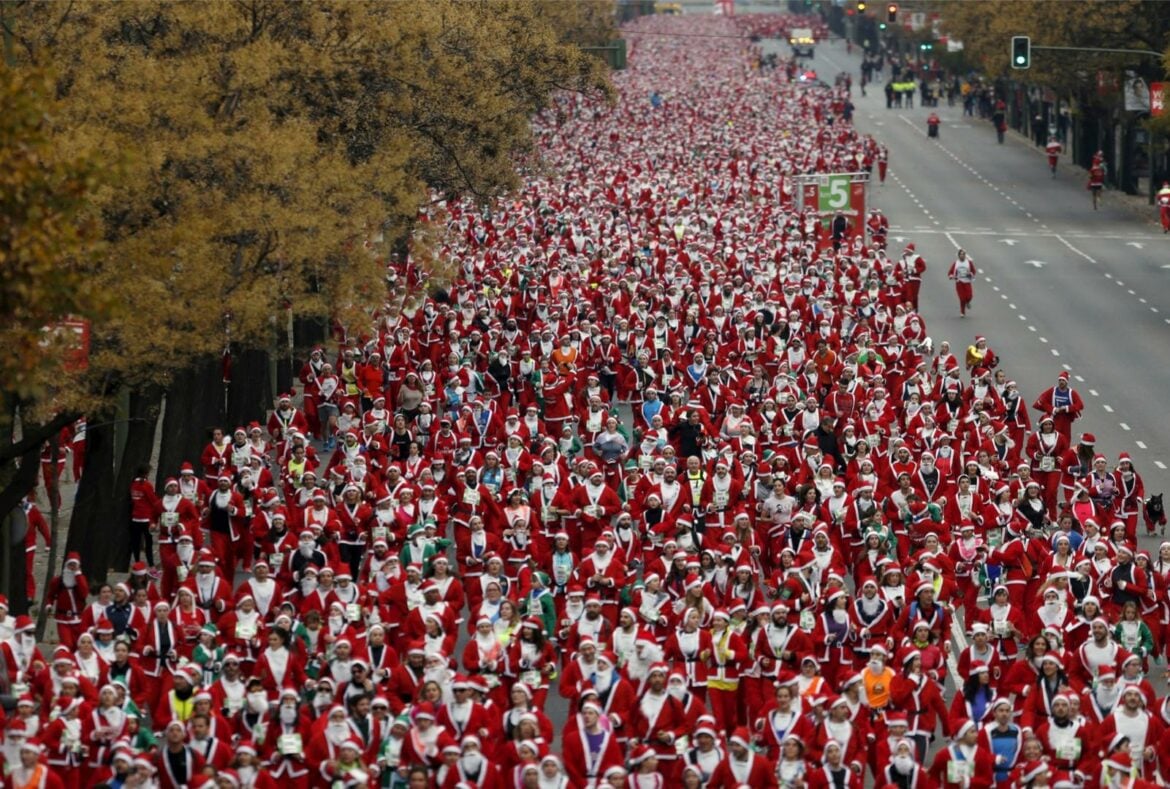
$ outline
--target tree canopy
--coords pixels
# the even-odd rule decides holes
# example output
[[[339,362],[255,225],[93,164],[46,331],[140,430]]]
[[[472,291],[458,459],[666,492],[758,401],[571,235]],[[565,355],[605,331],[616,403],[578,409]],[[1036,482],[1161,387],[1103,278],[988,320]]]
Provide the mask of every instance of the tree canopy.
[[[134,385],[159,381],[194,358],[217,352],[227,341],[267,343],[274,317],[290,307],[299,315],[334,316],[340,308],[376,308],[383,297],[380,254],[409,238],[417,211],[434,193],[497,196],[515,187],[514,157],[530,146],[528,119],[555,91],[605,89],[604,67],[565,39],[583,36],[581,12],[549,12],[562,4],[517,0],[501,2],[289,3],[254,0],[182,3],[130,0],[123,2],[5,4],[2,18],[14,67],[52,67],[55,72],[53,119],[44,132],[62,156],[122,162],[124,178],[92,194],[92,216],[109,248],[103,263],[87,273],[89,293],[115,296],[125,309],[94,326],[93,378]],[[386,246],[370,255],[368,240],[376,236]]]
[[[1010,74],[1010,39],[1017,34],[1030,36],[1034,45],[1088,48],[1149,49],[1160,51],[1166,47],[1170,8],[1166,3],[1143,0],[1084,0],[1074,3],[1049,0],[1018,2],[1011,0],[970,0],[966,2],[935,3],[932,7],[940,12],[947,35],[963,42],[968,61],[994,78]],[[1099,54],[1087,51],[1061,52],[1039,50],[1033,55],[1031,67],[1026,74],[1027,80],[1067,93],[1094,83],[1097,70],[1116,70],[1145,62],[1140,56]]]
[[[460,194],[491,200],[518,186],[516,164],[533,150],[529,119],[560,91],[610,92],[605,65],[585,49],[612,36],[612,2],[537,0],[406,0],[396,2],[238,0],[222,1],[18,2],[0,3],[6,65],[4,134],[30,134],[29,144],[5,152],[4,278],[0,285],[7,323],[0,323],[8,348],[0,394],[11,433],[19,412],[25,442],[0,448],[0,513],[25,494],[30,478],[9,484],[21,453],[32,468],[36,447],[73,415],[111,415],[118,399],[130,395],[130,413],[150,430],[129,429],[135,450],[114,455],[107,419],[91,421],[91,462],[105,473],[131,456],[149,461],[160,396],[167,393],[167,416],[196,425],[183,435],[170,429],[163,438],[186,443],[165,457],[186,457],[209,421],[225,419],[223,392],[190,392],[195,379],[204,383],[223,349],[260,353],[235,373],[264,379],[251,393],[268,392],[265,354],[295,321],[338,319],[358,327],[387,302],[386,262],[390,254],[409,255],[423,286],[438,285],[453,266],[427,248],[435,232],[419,232],[420,208]],[[88,368],[82,371],[45,363],[43,326],[70,314],[90,319],[92,343]],[[201,415],[174,414],[198,398],[220,402]],[[77,499],[108,502],[112,479]],[[264,407],[258,395],[240,414]],[[45,90],[21,92],[38,79]],[[116,522],[110,512],[89,522]],[[96,177],[106,167],[118,177]]]

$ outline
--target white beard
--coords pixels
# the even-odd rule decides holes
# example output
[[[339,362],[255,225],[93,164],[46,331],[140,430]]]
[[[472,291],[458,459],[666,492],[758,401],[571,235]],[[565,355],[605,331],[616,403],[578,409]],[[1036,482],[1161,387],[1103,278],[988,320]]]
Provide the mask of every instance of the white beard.
[[[326,727],[326,735],[331,744],[338,746],[349,737],[350,732],[349,728],[345,723],[337,724],[329,723]]]
[[[614,681],[614,669],[604,672],[597,672],[596,679],[593,684],[596,690],[600,693],[604,693],[609,690]]]

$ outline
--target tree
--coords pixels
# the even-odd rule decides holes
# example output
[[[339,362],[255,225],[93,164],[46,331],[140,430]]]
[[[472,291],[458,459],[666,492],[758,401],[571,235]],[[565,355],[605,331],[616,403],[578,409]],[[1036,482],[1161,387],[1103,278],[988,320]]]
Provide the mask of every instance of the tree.
[[[1043,0],[1016,3],[1012,0],[974,0],[961,3],[937,3],[932,6],[940,12],[947,35],[963,42],[968,61],[993,78],[1010,75],[1010,42],[1013,35],[1028,35],[1035,45],[1070,47],[1081,50],[1072,52],[1036,51],[1026,77],[1028,81],[1047,86],[1064,95],[1073,94],[1095,80],[1098,69],[1117,73],[1120,69],[1142,63],[1141,57],[1092,53],[1089,48],[1149,49],[1160,50],[1165,47],[1170,11],[1167,4],[1148,0],[1083,0],[1077,3]]]
[[[386,302],[385,262],[392,249],[415,257],[425,279],[435,272],[415,226],[421,205],[461,193],[492,199],[517,187],[516,162],[531,146],[528,118],[561,90],[606,90],[606,73],[600,61],[574,45],[605,17],[552,11],[557,4],[532,0],[290,3],[256,0],[225,3],[179,3],[131,0],[117,3],[6,3],[0,17],[17,68],[55,67],[53,144],[67,154],[122,162],[122,182],[96,190],[91,205],[108,253],[85,279],[93,293],[116,297],[121,309],[94,324],[89,370],[53,403],[91,415],[90,440],[109,449],[90,453],[69,546],[93,550],[95,575],[123,560],[125,520],[107,492],[124,490],[125,466],[113,451],[114,405],[129,393],[134,418],[149,421],[165,395],[166,421],[159,475],[173,474],[176,459],[197,456],[207,428],[232,416],[261,413],[270,401],[268,355],[291,322],[334,319],[359,328]],[[131,431],[128,456],[149,457],[155,427]],[[234,360],[230,385],[225,386],[218,361],[227,349]],[[588,2],[590,14],[606,6]]]
[[[69,333],[54,330],[64,318],[95,320],[110,316],[112,304],[101,294],[84,286],[100,257],[99,227],[87,207],[103,178],[110,176],[93,158],[60,150],[54,143],[51,113],[52,82],[43,71],[0,68],[0,348],[0,380],[6,382],[0,393],[0,514],[6,517],[35,483],[43,437],[54,435],[75,418],[66,405],[63,411],[54,406],[67,389],[60,384],[77,373],[66,365],[70,355]],[[14,594],[15,610],[23,610],[21,594]]]

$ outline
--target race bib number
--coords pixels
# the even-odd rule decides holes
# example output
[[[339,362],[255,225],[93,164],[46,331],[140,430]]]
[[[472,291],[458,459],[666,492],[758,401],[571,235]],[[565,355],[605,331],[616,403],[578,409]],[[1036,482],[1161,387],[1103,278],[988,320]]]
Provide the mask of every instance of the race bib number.
[[[1081,738],[1074,738],[1069,742],[1059,746],[1055,749],[1055,754],[1059,760],[1071,761],[1074,762],[1079,760],[1082,752]]]
[[[595,518],[601,518],[604,512],[603,508],[598,505],[588,505],[583,508],[584,513],[590,517]]]
[[[249,640],[255,637],[257,633],[257,627],[255,623],[250,624],[238,623],[236,627],[236,638],[242,640]]]
[[[994,634],[1000,637],[1004,637],[1009,635],[1011,631],[1007,620],[993,620],[993,630]]]
[[[350,603],[346,605],[346,616],[348,621],[353,622],[357,622],[361,620],[362,613],[361,606],[356,603]]]
[[[466,489],[463,494],[462,500],[464,504],[471,506],[477,506],[480,500],[480,494],[478,491],[470,489]]]
[[[638,463],[640,468],[644,471],[649,470],[653,465],[653,457],[649,455],[643,455],[639,457]]]
[[[163,512],[160,520],[163,526],[169,528],[176,526],[179,522],[179,515],[175,512]]]
[[[715,491],[713,497],[713,502],[716,508],[725,508],[729,502],[729,494],[724,491]]]
[[[389,533],[387,528],[383,526],[377,526],[372,529],[372,535],[375,542],[379,540],[388,540]]]
[[[1050,456],[1044,456],[1040,459],[1039,468],[1041,472],[1051,472],[1055,470],[1055,459]]]
[[[812,610],[808,609],[805,609],[800,612],[799,623],[800,629],[806,632],[812,632],[815,628],[815,616]]]
[[[602,416],[599,414],[595,415],[591,414],[587,420],[586,427],[589,432],[600,432],[602,425]]]
[[[276,573],[280,571],[283,560],[283,554],[280,552],[269,553],[269,562],[272,573]]]
[[[303,744],[301,735],[294,733],[281,735],[278,739],[278,750],[281,755],[300,755],[303,750]]]
[[[542,684],[542,680],[541,673],[537,670],[525,670],[520,673],[520,680],[526,684],[531,688],[539,688]]]
[[[947,782],[957,784],[966,785],[970,778],[973,777],[973,763],[965,761],[959,761],[952,759],[947,763]]]

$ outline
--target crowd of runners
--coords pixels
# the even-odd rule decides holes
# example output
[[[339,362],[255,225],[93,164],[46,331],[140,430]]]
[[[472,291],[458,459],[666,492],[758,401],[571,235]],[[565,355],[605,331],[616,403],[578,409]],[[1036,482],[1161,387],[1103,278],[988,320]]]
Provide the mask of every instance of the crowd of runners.
[[[629,69],[615,74],[616,105],[566,95],[534,121],[541,159],[512,198],[487,207],[452,201],[426,217],[448,227],[441,255],[459,261],[458,281],[405,310],[387,309],[368,326],[338,327],[334,341],[309,353],[297,387],[249,425],[228,425],[155,491],[146,468],[132,487],[135,566],[126,582],[93,588],[73,554],[45,593],[60,645],[45,655],[26,616],[0,618],[0,652],[14,699],[0,748],[9,786],[553,788],[630,787],[1151,787],[1170,774],[1170,708],[1147,678],[1164,655],[1170,602],[1170,542],[1152,557],[1136,545],[1147,529],[1142,480],[1130,459],[1097,453],[1091,416],[1061,371],[1046,392],[1021,392],[985,337],[933,337],[918,309],[925,264],[912,245],[887,249],[883,227],[838,232],[798,200],[797,174],[884,170],[884,150],[842,118],[849,88],[795,79],[796,69],[759,69],[758,20],[684,16],[644,18],[628,27]],[[394,287],[421,288],[409,262],[389,262]]]

